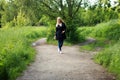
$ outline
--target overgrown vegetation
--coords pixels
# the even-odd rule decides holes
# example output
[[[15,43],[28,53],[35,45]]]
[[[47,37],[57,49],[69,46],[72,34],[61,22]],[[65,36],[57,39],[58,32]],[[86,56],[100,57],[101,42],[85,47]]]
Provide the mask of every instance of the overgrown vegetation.
[[[80,47],[80,51],[86,51],[84,50],[91,51],[96,51],[97,50],[98,51],[105,48],[109,46],[111,44],[108,44],[107,40],[101,39],[95,39],[97,40],[86,45]]]
[[[70,42],[78,42],[79,40],[78,34],[76,31],[79,26],[92,26],[102,22],[106,22],[112,19],[117,19],[120,17],[119,14],[119,5],[115,5],[118,4],[119,4],[120,1],[118,1],[114,2],[115,6],[113,7],[110,1],[112,0],[96,0],[96,1],[91,3],[91,1],[89,0],[52,0],[45,0],[47,1],[41,0],[4,0],[0,0],[0,26],[5,27],[25,26],[34,26],[45,25],[50,26],[48,23],[49,21],[56,20],[56,17],[60,16],[61,17],[65,20],[65,22],[67,25],[67,40]],[[95,4],[92,4],[93,3]]]
[[[19,28],[14,28],[4,29],[0,29],[0,80],[15,80],[18,75],[20,75],[20,74],[26,67],[31,61],[33,61],[35,55],[35,51],[32,47],[31,43],[35,40],[39,38],[47,36],[46,35],[46,28],[44,27],[23,27]]]
[[[97,24],[96,26],[87,27],[87,26],[79,28],[78,30],[80,33],[82,35],[86,37],[90,36],[88,37],[100,38],[104,38],[110,40],[119,40],[120,30],[120,20],[119,19],[117,20],[112,20],[108,22],[104,23]]]
[[[100,52],[100,53],[95,56],[95,61],[100,64],[107,68],[110,72],[112,72],[117,76],[117,80],[120,80],[120,41],[118,42],[114,45],[110,46],[110,47],[105,49],[105,50]]]
[[[119,41],[120,37],[120,20],[112,20],[106,23],[103,23],[99,24],[94,27],[89,27],[79,28],[78,32],[79,31],[83,36],[89,37],[93,37],[96,38],[97,41],[94,43],[88,44],[90,45],[86,45],[82,47],[80,47],[86,50],[95,50],[95,48],[100,47],[104,48],[100,53],[96,54],[94,59],[95,59],[96,62],[102,65],[108,69],[110,71],[117,75],[117,80],[120,80],[120,66],[119,68],[120,64],[120,39]]]
[[[67,38],[65,44],[77,43],[80,42],[84,41],[86,37],[92,37],[96,39],[97,41],[88,45],[81,47],[84,49],[90,50],[94,50],[97,47],[104,47],[105,51],[100,52],[100,54],[96,55],[95,60],[99,63],[107,67],[111,71],[112,71],[118,75],[118,77],[120,76],[119,71],[120,71],[118,66],[120,65],[119,54],[119,46],[120,42],[119,38],[120,32],[120,0],[116,1],[110,0],[94,0],[91,4],[91,0],[0,0],[0,28],[7,28],[4,30],[5,29],[0,29],[0,79],[4,79],[5,80],[9,79],[11,80],[16,78],[16,77],[33,58],[34,54],[33,55],[34,51],[30,46],[31,42],[38,38],[38,37],[42,37],[47,35],[48,41],[48,43],[51,43],[56,44],[55,40],[53,38],[55,33],[56,17],[60,16],[61,17],[62,17],[65,22],[67,26]],[[24,26],[41,26],[41,25],[45,26],[49,26],[49,30],[47,32],[45,28],[37,28],[21,27]],[[16,26],[18,27],[20,28],[16,28]],[[81,26],[81,28],[78,27]]]

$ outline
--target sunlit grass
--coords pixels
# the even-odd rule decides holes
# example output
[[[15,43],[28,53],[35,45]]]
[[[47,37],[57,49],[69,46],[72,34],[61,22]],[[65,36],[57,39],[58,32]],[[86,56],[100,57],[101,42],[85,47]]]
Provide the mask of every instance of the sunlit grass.
[[[92,37],[96,39],[97,41],[93,43],[85,45],[79,48],[82,50],[85,50],[92,51],[96,50],[97,47],[103,48],[102,52],[101,50],[98,54],[96,54],[94,58],[95,62],[96,62],[102,65],[108,69],[108,71],[110,71],[114,73],[116,76],[117,74],[117,80],[120,80],[120,25],[119,20],[112,20],[106,23],[101,23],[95,26],[89,27],[87,27],[79,28],[78,32],[79,30],[80,34],[86,37]]]
[[[0,29],[0,80],[15,80],[18,75],[20,75],[20,71],[21,73],[29,63],[34,59],[35,53],[36,53],[34,49],[32,48],[31,43],[37,39],[42,37],[46,37],[47,34],[46,33],[47,28],[43,27],[23,27],[19,28],[14,28],[4,29]]]

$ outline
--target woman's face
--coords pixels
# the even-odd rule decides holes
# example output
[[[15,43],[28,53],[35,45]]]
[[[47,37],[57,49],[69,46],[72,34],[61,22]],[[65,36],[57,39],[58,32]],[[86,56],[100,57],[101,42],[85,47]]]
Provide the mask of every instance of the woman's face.
[[[61,23],[61,20],[59,19],[56,20],[58,21],[56,22]]]

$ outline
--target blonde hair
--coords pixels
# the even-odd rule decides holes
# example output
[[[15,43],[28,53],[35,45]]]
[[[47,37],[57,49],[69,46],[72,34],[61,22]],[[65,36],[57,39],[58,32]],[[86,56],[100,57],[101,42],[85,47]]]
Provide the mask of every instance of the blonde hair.
[[[57,17],[57,20],[60,20],[61,23],[64,22],[61,17]]]

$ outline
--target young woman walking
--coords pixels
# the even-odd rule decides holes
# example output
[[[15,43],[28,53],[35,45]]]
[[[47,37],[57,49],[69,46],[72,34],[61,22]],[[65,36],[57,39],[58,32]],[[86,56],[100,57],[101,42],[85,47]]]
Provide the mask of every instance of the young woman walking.
[[[66,31],[66,26],[62,19],[59,17],[57,18],[56,29],[56,40],[58,40],[58,51],[61,55],[62,53],[62,49],[63,43],[66,38],[66,33],[65,35]]]

